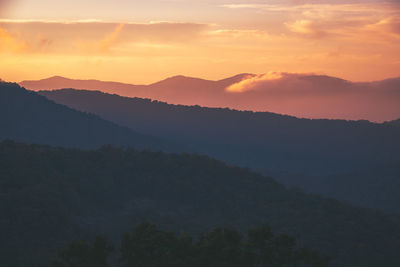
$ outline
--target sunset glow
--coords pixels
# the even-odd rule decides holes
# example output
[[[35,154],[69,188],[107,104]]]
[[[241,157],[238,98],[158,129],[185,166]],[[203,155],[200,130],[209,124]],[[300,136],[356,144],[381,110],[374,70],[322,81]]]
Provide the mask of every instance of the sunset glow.
[[[399,6],[397,2],[369,1],[266,1],[245,2],[220,0],[216,1],[124,1],[73,1],[19,0],[15,1],[1,1],[0,40],[0,60],[1,78],[12,81],[43,78],[58,75],[74,78],[88,78],[135,83],[149,83],[177,74],[213,79],[218,79],[243,72],[260,74],[274,72],[309,73],[327,74],[354,81],[370,81],[400,76],[400,17]]]

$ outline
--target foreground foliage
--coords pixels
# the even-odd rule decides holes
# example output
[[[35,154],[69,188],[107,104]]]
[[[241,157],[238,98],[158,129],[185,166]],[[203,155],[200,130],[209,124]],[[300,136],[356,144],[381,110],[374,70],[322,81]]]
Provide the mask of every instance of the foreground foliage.
[[[251,227],[268,222],[275,233],[285,233],[296,238],[300,246],[315,249],[332,258],[332,266],[370,267],[381,266],[400,266],[400,225],[398,216],[390,216],[371,210],[351,206],[340,202],[287,189],[273,179],[241,168],[230,166],[206,157],[186,154],[171,154],[110,147],[90,151],[23,144],[7,141],[0,144],[0,251],[1,265],[9,267],[30,267],[56,255],[58,250],[70,241],[83,239],[90,240],[100,232],[113,240],[118,240],[122,233],[129,231],[132,226],[144,221],[151,221],[163,229],[174,232],[187,232],[194,236],[220,225],[229,225],[243,234]]]
[[[178,234],[157,229],[155,225],[148,223],[141,223],[130,233],[124,233],[119,249],[118,262],[126,267],[210,267],[262,267],[266,266],[277,267],[303,266],[316,267],[328,266],[328,259],[315,251],[304,248],[297,248],[295,239],[285,234],[274,236],[267,224],[250,229],[245,242],[241,234],[232,228],[217,228],[205,234],[201,234],[194,243],[193,237],[186,233]],[[57,259],[41,267],[108,267],[113,248],[104,237],[97,236],[92,243],[82,240],[71,243],[59,252]]]

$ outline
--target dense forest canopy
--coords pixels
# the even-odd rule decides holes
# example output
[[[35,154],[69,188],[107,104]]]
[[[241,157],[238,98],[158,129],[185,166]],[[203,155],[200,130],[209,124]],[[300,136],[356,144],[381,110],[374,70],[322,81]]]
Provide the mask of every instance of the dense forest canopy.
[[[398,266],[400,262],[398,251],[400,244],[400,221],[398,217],[384,215],[376,211],[350,206],[340,202],[287,189],[272,179],[244,169],[227,165],[207,157],[188,154],[173,154],[117,148],[107,146],[97,150],[68,149],[37,145],[27,145],[10,141],[0,143],[0,201],[1,257],[5,266],[24,266],[50,258],[69,241],[92,237],[97,234],[106,234],[113,240],[117,240],[123,232],[129,231],[133,225],[143,221],[150,221],[169,231],[197,234],[222,225],[234,227],[243,233],[254,226],[268,222],[276,234],[286,233],[295,237],[300,246],[318,250],[332,258],[332,266]]]
[[[158,229],[155,225],[146,222],[137,225],[131,232],[124,233],[118,248],[109,242],[108,238],[103,236],[96,236],[92,242],[85,240],[74,241],[58,252],[57,257],[45,265],[39,265],[43,267],[102,267],[115,266],[134,267],[138,266],[147,267],[242,267],[265,267],[269,266],[282,267],[323,267],[328,266],[329,258],[309,249],[299,247],[294,238],[284,234],[277,236],[273,234],[267,224],[250,229],[245,239],[241,233],[232,228],[226,227],[219,227],[194,238],[189,234],[183,232],[179,234]]]

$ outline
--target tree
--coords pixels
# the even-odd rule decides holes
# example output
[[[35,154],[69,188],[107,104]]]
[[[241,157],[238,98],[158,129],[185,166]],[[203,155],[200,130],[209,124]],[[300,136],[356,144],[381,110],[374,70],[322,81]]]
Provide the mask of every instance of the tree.
[[[247,248],[248,252],[251,256],[253,266],[262,267],[268,266],[269,267],[281,267],[298,266],[321,267],[328,266],[329,260],[328,258],[321,255],[318,252],[304,248],[298,248],[298,247],[294,238],[284,234],[274,237],[268,224],[264,224],[263,226],[250,229],[248,233],[248,239]]]
[[[248,230],[247,242],[243,240],[241,233],[232,228],[220,227],[199,236],[195,244],[191,235],[184,233],[178,234],[158,229],[154,224],[142,223],[135,227],[131,233],[124,233],[119,250],[119,262],[125,267],[247,267],[324,267],[328,265],[329,260],[314,251],[297,247],[295,239],[284,234],[275,237],[267,224]],[[51,263],[48,267],[107,267],[108,258],[113,249],[106,238],[99,236],[90,244],[84,240],[73,242],[60,252],[57,259]]]
[[[232,267],[247,266],[245,259],[245,255],[244,245],[241,234],[235,230],[230,228],[217,228],[207,234],[201,235],[196,245],[196,249],[198,254],[198,266],[217,267]]]
[[[97,236],[91,245],[86,240],[82,240],[70,243],[68,246],[60,251],[57,258],[48,265],[51,267],[108,267],[108,260],[109,256],[114,249],[112,245],[110,245],[107,238],[102,236]]]
[[[120,262],[124,264],[124,266],[129,267],[139,266],[144,267],[152,267],[173,266],[172,264],[175,260],[177,244],[177,237],[172,233],[159,230],[155,225],[148,223],[142,223],[135,228],[132,233],[125,233],[122,238],[120,250]]]

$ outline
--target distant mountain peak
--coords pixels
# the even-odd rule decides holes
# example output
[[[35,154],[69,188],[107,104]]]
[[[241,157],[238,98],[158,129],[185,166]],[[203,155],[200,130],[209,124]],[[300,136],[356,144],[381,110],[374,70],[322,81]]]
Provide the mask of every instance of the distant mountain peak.
[[[50,79],[70,79],[62,76],[61,76],[56,75],[49,78]]]
[[[257,74],[247,73],[239,73],[241,74],[234,75],[234,76],[223,79],[221,80],[234,79],[241,79],[246,78],[253,77],[257,76]]]
[[[300,75],[299,78],[302,79],[311,81],[316,82],[327,82],[325,81],[344,83],[351,83],[350,81],[343,79],[326,75],[322,74],[310,74],[306,75]]]
[[[190,78],[192,77],[181,75],[177,75],[173,76],[166,79],[183,79]]]
[[[181,75],[174,75],[176,76],[169,77],[165,79],[158,82],[152,84],[158,84],[168,82],[174,81],[172,82],[192,81],[209,81],[204,79],[192,77]]]
[[[41,79],[40,81],[53,80],[72,80],[72,79],[61,76],[59,76],[55,75],[57,76],[52,76],[48,78]]]

